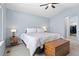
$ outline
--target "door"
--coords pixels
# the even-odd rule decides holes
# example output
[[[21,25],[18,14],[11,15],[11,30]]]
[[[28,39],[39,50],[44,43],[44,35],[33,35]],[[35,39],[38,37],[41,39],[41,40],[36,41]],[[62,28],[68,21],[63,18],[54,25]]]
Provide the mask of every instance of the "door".
[[[75,26],[76,24],[76,32],[77,30],[76,35],[76,39],[79,39],[79,23],[78,16],[73,16],[75,17],[66,17],[65,20],[65,34],[66,38],[69,38],[70,36],[70,26],[74,24]]]
[[[70,28],[69,30],[70,26],[70,22],[69,24],[70,20],[70,17],[66,17],[65,20],[65,36],[67,39],[70,35]]]

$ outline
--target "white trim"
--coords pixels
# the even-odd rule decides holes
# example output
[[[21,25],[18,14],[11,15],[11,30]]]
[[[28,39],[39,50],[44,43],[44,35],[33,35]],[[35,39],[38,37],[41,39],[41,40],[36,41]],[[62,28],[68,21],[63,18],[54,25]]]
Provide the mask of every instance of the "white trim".
[[[3,3],[2,5],[2,41],[3,39]]]

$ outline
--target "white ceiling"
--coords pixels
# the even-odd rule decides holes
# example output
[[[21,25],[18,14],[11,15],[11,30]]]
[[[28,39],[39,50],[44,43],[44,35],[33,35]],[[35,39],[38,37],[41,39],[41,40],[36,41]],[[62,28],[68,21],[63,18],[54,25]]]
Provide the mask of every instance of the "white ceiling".
[[[46,6],[40,7],[41,3],[7,3],[6,6],[8,9],[16,10],[17,11],[29,13],[33,15],[41,16],[50,18],[51,17],[66,9],[69,8],[75,7],[79,6],[79,4],[77,3],[62,3],[54,5],[57,7],[55,9],[51,7],[50,7],[46,10],[45,11],[45,7]]]

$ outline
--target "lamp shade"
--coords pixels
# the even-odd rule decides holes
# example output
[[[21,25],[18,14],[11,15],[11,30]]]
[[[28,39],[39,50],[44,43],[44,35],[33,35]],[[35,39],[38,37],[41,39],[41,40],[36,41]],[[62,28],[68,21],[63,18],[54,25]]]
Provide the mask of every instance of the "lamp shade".
[[[16,32],[16,29],[11,29],[11,32]]]
[[[45,26],[41,27],[45,30],[43,31],[47,31],[47,27]]]

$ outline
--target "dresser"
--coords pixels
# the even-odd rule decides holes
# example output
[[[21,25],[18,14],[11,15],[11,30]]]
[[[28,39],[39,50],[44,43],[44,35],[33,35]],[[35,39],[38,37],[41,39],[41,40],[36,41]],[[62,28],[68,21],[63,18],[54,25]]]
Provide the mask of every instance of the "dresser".
[[[48,42],[45,42],[44,47],[44,52],[46,56],[63,56],[68,54],[70,50],[70,41],[63,39],[60,38],[60,39],[53,40]]]

